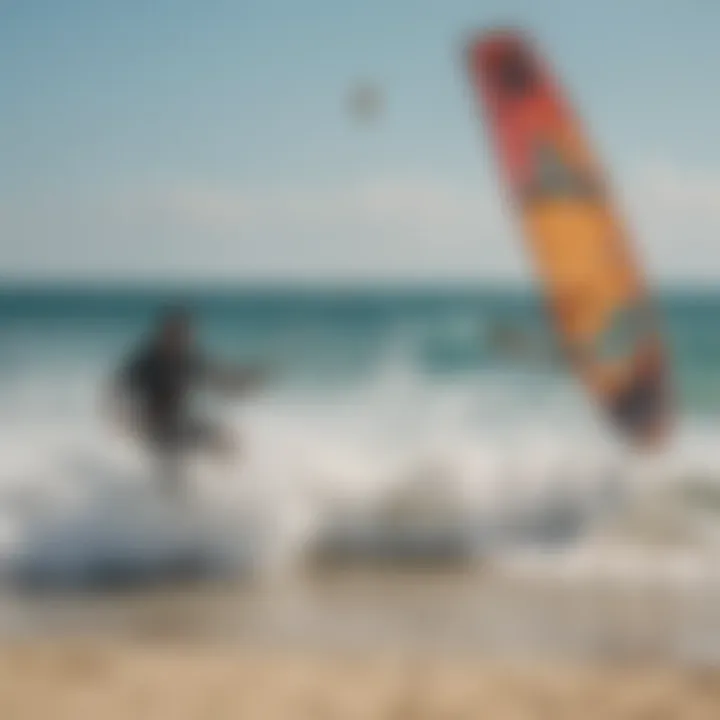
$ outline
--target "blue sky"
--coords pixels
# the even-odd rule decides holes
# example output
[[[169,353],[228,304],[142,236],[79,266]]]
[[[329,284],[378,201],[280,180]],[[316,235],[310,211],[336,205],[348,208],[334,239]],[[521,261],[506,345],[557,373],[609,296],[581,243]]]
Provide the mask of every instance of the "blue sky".
[[[463,72],[460,49],[470,31],[499,23],[520,25],[532,32],[567,86],[611,175],[620,206],[650,273],[663,281],[720,279],[720,97],[716,89],[720,57],[720,9],[710,0],[608,0],[589,4],[575,0],[383,0],[346,3],[339,0],[197,0],[0,0],[0,274],[12,277],[163,278],[213,280],[527,279],[531,272],[516,228],[501,202],[487,148]],[[345,101],[356,80],[368,78],[382,88],[387,102],[384,113],[370,126],[360,126],[347,116]]]

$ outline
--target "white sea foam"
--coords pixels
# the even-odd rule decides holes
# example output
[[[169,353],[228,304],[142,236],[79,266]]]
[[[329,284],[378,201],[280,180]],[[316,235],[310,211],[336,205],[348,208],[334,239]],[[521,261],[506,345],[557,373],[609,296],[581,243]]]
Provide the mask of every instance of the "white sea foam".
[[[689,485],[711,494],[720,475],[720,460],[710,427],[685,426],[675,447],[654,461],[638,459],[616,445],[580,395],[567,383],[494,370],[461,379],[428,380],[395,353],[378,374],[362,383],[324,388],[278,387],[224,414],[243,439],[239,462],[227,468],[201,458],[191,464],[188,501],[176,505],[160,494],[150,464],[133,442],[115,433],[97,413],[102,376],[88,370],[52,375],[29,371],[3,386],[4,400],[0,416],[0,572],[37,583],[115,581],[160,576],[167,572],[282,571],[291,568],[320,547],[341,556],[434,557],[438,551],[466,556],[503,558],[520,549],[592,548],[604,537],[631,536],[639,545],[656,543],[657,525],[696,524],[699,511],[682,488]],[[665,505],[653,522],[633,510],[654,495]],[[713,533],[695,534],[693,544],[707,543]]]

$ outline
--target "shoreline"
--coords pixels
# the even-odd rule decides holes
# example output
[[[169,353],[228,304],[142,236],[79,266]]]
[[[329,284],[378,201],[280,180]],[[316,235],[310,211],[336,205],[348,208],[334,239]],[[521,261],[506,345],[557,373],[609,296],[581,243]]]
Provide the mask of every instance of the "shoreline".
[[[537,662],[674,664],[687,667],[720,667],[720,583],[679,582],[677,578],[633,578],[625,573],[620,577],[546,575],[541,565],[537,576],[531,567],[518,567],[514,573],[490,567],[472,572],[454,570],[417,572],[344,570],[269,580],[265,583],[202,585],[126,593],[19,595],[0,594],[0,646],[15,643],[72,642],[76,639],[210,644],[220,642],[241,648],[304,647],[331,652],[400,652],[482,657],[493,663],[532,659]]]

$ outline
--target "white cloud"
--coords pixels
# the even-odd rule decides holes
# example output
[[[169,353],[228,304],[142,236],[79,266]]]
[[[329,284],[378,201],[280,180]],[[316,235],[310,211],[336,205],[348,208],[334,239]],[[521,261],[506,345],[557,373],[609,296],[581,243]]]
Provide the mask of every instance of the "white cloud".
[[[655,276],[664,280],[720,280],[720,171],[714,171],[684,168],[666,161],[654,161],[629,174],[621,187],[626,190],[621,198],[626,217],[630,220],[632,235],[636,238],[644,261]]]
[[[720,223],[720,173],[706,170],[683,170],[666,162],[654,162],[649,164],[640,172],[638,185],[643,192],[646,200],[650,201],[655,208],[660,207],[714,221]]]
[[[422,178],[407,177],[360,181],[340,186],[237,188],[181,183],[114,193],[111,197],[73,198],[43,204],[42,208],[16,207],[0,216],[4,236],[21,238],[8,252],[10,266],[26,272],[54,271],[104,274],[195,275],[210,277],[322,277],[369,278],[374,276],[481,277],[485,268],[496,274],[517,264],[518,248],[504,243],[504,250],[485,257],[490,243],[495,243],[505,221],[501,210],[482,189]]]
[[[233,189],[202,186],[183,186],[157,191],[153,200],[160,207],[173,213],[178,221],[208,229],[231,231],[254,226],[260,229],[277,223],[298,229],[315,230],[325,227],[383,224],[409,227],[430,225],[437,228],[469,221],[476,222],[482,197],[477,189],[464,188],[447,183],[413,178],[402,178],[359,182],[340,187],[310,187],[258,189]]]
[[[66,275],[224,278],[380,278],[385,277],[507,279],[528,278],[530,271],[517,230],[493,186],[432,177],[397,176],[366,179],[333,186],[231,187],[192,182],[170,183],[107,192],[65,192],[60,196],[0,204],[0,247],[3,259],[0,271],[20,275]],[[720,279],[720,172],[699,171],[664,162],[651,162],[616,176],[620,204],[644,262],[653,276],[664,279]]]

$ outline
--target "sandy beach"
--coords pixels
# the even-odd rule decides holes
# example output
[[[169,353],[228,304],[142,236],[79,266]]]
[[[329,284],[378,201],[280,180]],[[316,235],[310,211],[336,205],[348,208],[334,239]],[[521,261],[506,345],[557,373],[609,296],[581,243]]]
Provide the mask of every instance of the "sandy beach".
[[[374,653],[343,653],[305,649],[256,649],[205,644],[178,644],[66,641],[7,644],[0,650],[0,716],[5,720],[93,718],[99,720],[127,718],[168,720],[242,718],[257,719],[318,720],[334,718],[450,719],[493,718],[497,720],[567,719],[657,719],[709,720],[720,717],[720,672],[641,666],[533,666],[489,664],[476,657]]]

